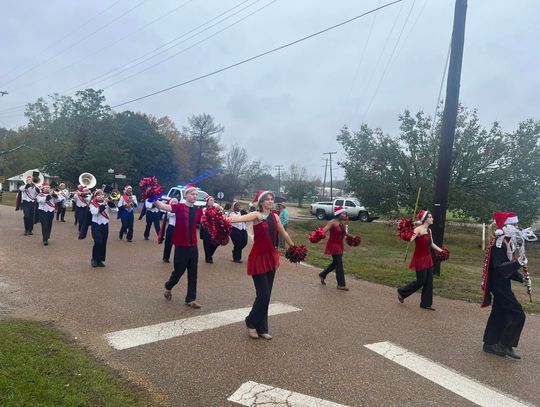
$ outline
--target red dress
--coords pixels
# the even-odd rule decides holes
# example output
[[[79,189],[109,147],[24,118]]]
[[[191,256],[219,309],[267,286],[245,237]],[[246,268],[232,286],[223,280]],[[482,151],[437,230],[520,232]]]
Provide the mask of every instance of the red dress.
[[[431,231],[430,229],[426,235],[418,236],[415,240],[415,248],[413,256],[409,265],[409,268],[414,269],[418,272],[419,271],[427,269],[433,266],[433,262],[430,249],[431,243]]]
[[[250,253],[248,257],[247,272],[250,276],[267,273],[278,268],[280,263],[280,253],[274,243],[277,239],[277,226],[278,222],[275,214],[272,213],[268,216],[273,216],[275,226],[273,235],[271,240],[270,234],[269,221],[265,220],[253,226],[254,234],[254,242]]]
[[[327,242],[325,250],[325,255],[343,255],[344,249],[344,242],[343,242],[345,234],[345,228],[343,224],[338,224],[330,229],[330,236]]]

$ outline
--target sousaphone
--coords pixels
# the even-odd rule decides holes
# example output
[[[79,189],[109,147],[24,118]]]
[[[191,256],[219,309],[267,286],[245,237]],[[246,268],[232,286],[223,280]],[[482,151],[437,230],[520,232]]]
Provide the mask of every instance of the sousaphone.
[[[33,183],[35,187],[39,187],[43,184],[45,180],[43,174],[37,169],[32,169],[28,170],[22,174],[23,181],[26,182],[27,177],[31,177],[32,179],[32,183]]]
[[[97,183],[97,179],[90,173],[81,173],[79,177],[79,184],[89,189],[94,188]]]

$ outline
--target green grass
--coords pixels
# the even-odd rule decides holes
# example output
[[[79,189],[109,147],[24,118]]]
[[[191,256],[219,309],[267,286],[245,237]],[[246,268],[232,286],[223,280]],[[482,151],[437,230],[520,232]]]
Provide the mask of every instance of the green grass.
[[[101,364],[86,352],[73,344],[61,333],[47,324],[33,321],[17,321],[0,321],[0,406],[9,406],[147,406],[151,405],[148,397],[140,390],[130,387],[113,372]]]
[[[407,243],[398,239],[395,224],[350,222],[348,231],[352,234],[359,234],[362,238],[362,244],[357,248],[346,247],[343,260],[346,273],[360,279],[395,287],[405,284],[415,278],[414,272],[407,267],[415,245],[410,245],[407,264],[404,260]],[[480,230],[476,228],[446,226],[444,246],[449,248],[451,255],[450,259],[442,264],[440,276],[434,278],[434,294],[448,298],[480,303],[481,297],[481,283],[484,253],[481,248]],[[329,256],[324,255],[325,241],[313,244],[308,241],[309,232],[320,226],[324,226],[326,222],[314,220],[310,221],[291,221],[288,230],[296,244],[305,244],[308,249],[308,263],[323,269],[330,263]],[[529,260],[529,270],[533,283],[533,290],[540,277],[540,245],[529,244],[527,248],[527,256]],[[527,312],[540,313],[540,292],[533,292],[533,301],[531,304],[522,285],[515,282],[514,292]]]
[[[16,197],[17,193],[15,192],[5,192],[5,190],[2,194],[2,200],[0,203],[1,204],[11,206],[15,206],[16,201]]]

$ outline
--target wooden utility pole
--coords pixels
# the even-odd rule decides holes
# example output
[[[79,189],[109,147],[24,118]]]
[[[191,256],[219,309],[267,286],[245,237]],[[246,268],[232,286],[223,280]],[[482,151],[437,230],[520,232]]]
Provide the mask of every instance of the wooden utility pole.
[[[280,193],[281,181],[281,169],[285,166],[281,165],[275,165],[274,167],[278,172],[278,188],[277,192]]]
[[[330,200],[333,200],[333,184],[332,165],[332,156],[333,154],[337,154],[337,152],[325,152],[327,153],[323,153],[323,155],[329,155],[329,159],[330,177]]]
[[[324,202],[325,194],[326,180],[328,164],[328,158],[324,158],[326,159],[322,159],[325,161],[325,165],[324,167],[325,169],[324,174],[323,185],[322,194],[322,198],[321,198]]]
[[[464,42],[467,0],[456,0],[455,6],[450,58],[447,82],[446,95],[441,130],[437,169],[434,190],[432,214],[434,218],[432,229],[434,242],[439,246],[443,245],[448,197],[453,151],[453,146],[457,117]],[[434,274],[440,274],[440,263],[436,263]]]

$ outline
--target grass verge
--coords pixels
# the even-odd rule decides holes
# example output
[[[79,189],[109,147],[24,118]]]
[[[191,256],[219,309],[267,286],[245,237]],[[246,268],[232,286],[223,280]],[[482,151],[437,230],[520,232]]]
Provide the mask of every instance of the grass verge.
[[[359,247],[353,248],[346,246],[343,262],[346,273],[360,279],[394,287],[401,286],[415,278],[414,271],[409,270],[404,260],[407,243],[398,239],[395,224],[350,222],[349,233],[362,235],[362,243]],[[451,255],[450,259],[441,266],[441,275],[434,278],[434,294],[444,297],[479,303],[481,299],[481,282],[484,254],[481,248],[480,230],[468,227],[447,226],[445,234],[445,246],[449,248]],[[324,255],[325,241],[313,244],[308,241],[309,232],[320,226],[324,226],[326,222],[314,220],[308,221],[291,221],[288,230],[295,243],[305,245],[308,249],[308,262],[316,267],[325,268],[329,263],[331,257]],[[540,244],[528,244],[527,249],[527,256],[529,260],[529,271],[534,285],[540,276]],[[521,284],[514,283],[514,293],[527,312],[540,313],[540,294],[533,293],[533,303],[530,302]],[[408,261],[412,256],[414,244],[409,247]]]
[[[1,204],[14,207],[16,203],[16,199],[17,193],[15,192],[2,192],[2,199],[0,203]]]
[[[94,359],[89,353],[70,343],[68,339],[57,330],[47,324],[39,322],[14,320],[15,321],[0,321],[0,406],[151,406],[149,399],[140,389],[136,389],[121,379],[113,372]]]

